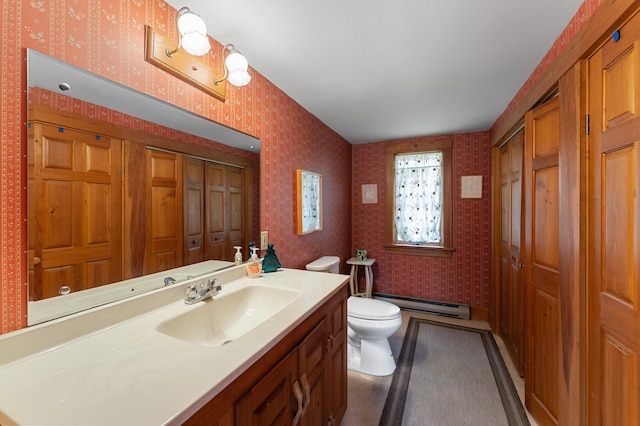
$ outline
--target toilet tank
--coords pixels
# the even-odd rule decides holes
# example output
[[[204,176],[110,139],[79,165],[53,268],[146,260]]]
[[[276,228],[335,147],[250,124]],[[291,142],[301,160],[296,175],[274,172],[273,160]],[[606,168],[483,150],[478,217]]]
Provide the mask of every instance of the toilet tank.
[[[339,273],[340,259],[338,256],[324,256],[306,265],[306,269],[312,271],[324,272],[335,273]]]

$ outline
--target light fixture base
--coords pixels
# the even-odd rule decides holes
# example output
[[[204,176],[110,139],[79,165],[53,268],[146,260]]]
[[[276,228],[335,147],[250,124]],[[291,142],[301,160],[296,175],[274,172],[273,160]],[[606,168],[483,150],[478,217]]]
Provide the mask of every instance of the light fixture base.
[[[176,44],[154,30],[150,26],[146,26],[146,37],[145,60],[149,62],[189,84],[224,102],[226,99],[226,81],[219,82],[216,86],[212,81],[222,79],[222,76],[213,71],[211,67],[203,61],[186,53],[181,48],[173,53]],[[172,52],[169,57],[166,52]]]

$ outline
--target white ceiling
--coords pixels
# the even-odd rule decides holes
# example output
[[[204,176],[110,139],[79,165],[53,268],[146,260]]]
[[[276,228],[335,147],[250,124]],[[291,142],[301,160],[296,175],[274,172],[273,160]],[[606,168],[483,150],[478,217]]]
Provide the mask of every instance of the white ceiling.
[[[247,58],[252,67],[352,144],[426,135],[446,134],[487,130],[502,113],[582,4],[582,0],[396,0],[383,2],[376,0],[225,0],[165,0],[177,10],[186,5],[205,20],[210,35],[222,44],[233,43]]]

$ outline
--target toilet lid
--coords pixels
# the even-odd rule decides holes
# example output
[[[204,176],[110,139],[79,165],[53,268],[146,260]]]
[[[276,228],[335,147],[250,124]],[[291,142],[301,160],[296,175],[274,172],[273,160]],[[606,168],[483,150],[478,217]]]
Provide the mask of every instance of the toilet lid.
[[[307,270],[324,272],[329,270],[333,265],[340,262],[340,258],[337,256],[324,256],[306,265]]]
[[[379,300],[352,296],[348,298],[348,308],[347,310],[348,316],[364,319],[374,319],[381,320],[394,319],[400,315],[400,308],[393,304]]]

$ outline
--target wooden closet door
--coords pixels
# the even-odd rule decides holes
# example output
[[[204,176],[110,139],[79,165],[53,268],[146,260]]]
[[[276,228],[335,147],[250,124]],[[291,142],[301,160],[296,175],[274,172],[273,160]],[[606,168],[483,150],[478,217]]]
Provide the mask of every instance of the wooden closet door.
[[[147,149],[147,223],[147,256],[149,268],[147,272],[152,273],[183,266],[183,215],[182,156],[178,154]]]
[[[205,236],[206,240],[205,245],[205,259],[233,260],[233,252],[227,253],[229,247],[225,240],[225,236],[229,221],[229,215],[227,207],[228,202],[227,178],[224,165],[216,163],[205,163],[205,212]],[[243,246],[243,254],[247,259],[249,254],[244,253],[245,247]]]
[[[243,255],[245,259],[251,255],[247,252],[246,223],[247,219],[246,212],[245,169],[217,163],[205,163],[205,259],[215,259],[229,261],[233,261],[235,251],[232,246],[243,247]]]
[[[29,171],[30,190],[29,195],[30,222],[29,226],[30,250],[35,260],[30,287],[30,299],[35,300],[55,296],[66,290],[75,291],[102,285],[122,280],[122,195],[120,170],[122,141],[56,126],[33,123],[33,127],[29,162],[34,165]]]
[[[527,346],[525,380],[525,402],[528,409],[541,424],[558,424],[558,401],[560,342],[559,255],[559,116],[558,99],[557,97],[527,113],[525,120],[526,141],[525,146],[525,185],[526,225],[525,247],[526,254]]]
[[[229,223],[228,236],[229,240],[228,259],[231,261],[234,253],[233,246],[238,246],[245,247],[248,241],[246,241],[247,219],[246,194],[245,187],[246,183],[245,174],[245,169],[238,167],[230,166],[226,166],[228,179],[229,205]],[[263,257],[265,253],[263,252],[261,256]],[[258,243],[257,247],[260,247]]]
[[[592,232],[588,244],[588,253],[592,256],[588,261],[589,314],[588,319],[589,346],[588,355],[588,424],[638,425],[640,394],[640,205],[640,60],[640,14],[636,16],[620,30],[620,40],[610,39],[589,61],[589,110],[591,119],[590,156],[589,228]]]
[[[500,333],[509,351],[511,357],[520,375],[524,376],[524,292],[522,242],[523,229],[522,216],[522,173],[523,151],[523,131],[521,130],[508,141],[500,150],[500,286]]]
[[[205,161],[200,159],[184,156],[183,165],[184,181],[184,264],[187,265],[205,261],[204,234],[204,171]]]

